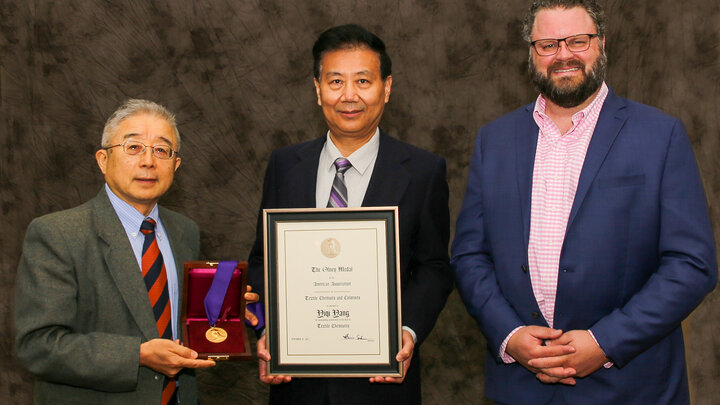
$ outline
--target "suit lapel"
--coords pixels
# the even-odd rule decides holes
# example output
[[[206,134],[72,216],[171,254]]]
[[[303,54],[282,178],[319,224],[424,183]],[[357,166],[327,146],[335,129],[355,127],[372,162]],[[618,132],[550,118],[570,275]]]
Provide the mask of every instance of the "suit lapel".
[[[319,161],[319,157],[326,139],[324,136],[311,141],[296,150],[296,161],[290,169],[285,172],[287,176],[284,182],[285,187],[289,188],[288,192],[283,192],[279,194],[291,196],[286,205],[301,208],[314,208],[316,205],[316,186]]]
[[[534,104],[531,104],[525,107],[527,115],[526,119],[518,120],[516,123],[515,142],[516,158],[518,192],[519,192],[525,244],[526,252],[529,241],[531,206],[532,181],[538,133],[539,129],[533,118]]]
[[[625,102],[610,89],[600,114],[587,151],[583,167],[580,176],[574,200],[568,221],[567,229],[569,229],[591,186],[603,162],[613,143],[627,119],[627,112],[625,108]]]
[[[406,169],[403,167],[402,163],[409,158],[409,153],[401,143],[380,130],[380,141],[378,153],[371,178],[363,200],[362,206],[366,207],[375,206],[390,206],[399,205],[402,197],[409,183],[410,176]]]
[[[172,251],[176,269],[179,299],[177,303],[181,304],[175,310],[177,316],[176,319],[178,323],[177,328],[178,334],[180,334],[182,329],[180,326],[183,288],[184,276],[184,261],[189,258],[183,257],[181,253],[189,250],[187,246],[181,245],[181,241],[183,241],[183,229],[174,222],[169,215],[164,215],[165,211],[164,207],[158,207],[160,217]]]
[[[96,218],[98,237],[105,242],[102,253],[104,257],[106,266],[123,298],[126,305],[146,339],[151,339],[157,337],[157,328],[148,297],[147,292],[138,263],[124,229],[107,196],[104,187],[93,201]]]

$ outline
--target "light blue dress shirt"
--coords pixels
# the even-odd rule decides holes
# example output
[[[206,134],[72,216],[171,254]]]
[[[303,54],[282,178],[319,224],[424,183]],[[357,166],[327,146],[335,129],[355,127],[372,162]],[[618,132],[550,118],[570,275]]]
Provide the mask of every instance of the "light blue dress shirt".
[[[179,299],[177,270],[173,253],[165,230],[158,214],[158,208],[157,203],[153,208],[147,217],[119,197],[105,184],[106,192],[113,207],[125,230],[138,263],[138,271],[142,272],[142,248],[144,241],[145,235],[140,232],[140,227],[145,218],[152,218],[156,223],[155,233],[159,249],[163,257],[168,281],[168,287],[171,309],[171,319],[173,340],[177,339],[178,333],[177,329],[178,321],[178,303]]]

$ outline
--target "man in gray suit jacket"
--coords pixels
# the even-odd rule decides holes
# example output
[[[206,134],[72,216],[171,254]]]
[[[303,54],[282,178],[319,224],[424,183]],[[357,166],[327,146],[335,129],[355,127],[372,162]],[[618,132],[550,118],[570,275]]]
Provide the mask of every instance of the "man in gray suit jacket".
[[[95,198],[78,207],[36,218],[28,227],[17,275],[15,313],[17,354],[24,366],[38,378],[35,384],[35,404],[136,404],[197,403],[197,390],[193,368],[211,367],[214,361],[197,359],[196,352],[179,344],[179,321],[183,262],[197,258],[199,251],[199,233],[197,225],[186,217],[158,206],[157,202],[172,184],[174,173],[180,164],[180,139],[173,115],[161,105],[145,100],[129,100],[108,119],[103,132],[102,145],[95,157],[107,183]],[[154,299],[145,266],[150,251],[155,252],[160,284]]]

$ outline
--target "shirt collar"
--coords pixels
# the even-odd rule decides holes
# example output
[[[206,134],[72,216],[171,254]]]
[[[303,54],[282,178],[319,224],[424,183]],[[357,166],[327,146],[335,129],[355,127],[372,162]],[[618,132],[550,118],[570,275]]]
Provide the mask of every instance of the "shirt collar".
[[[156,224],[160,224],[158,212],[158,206],[156,203],[150,212],[146,217],[135,208],[115,194],[106,183],[105,185],[105,189],[109,199],[129,238],[137,237],[140,233],[140,227],[145,218],[150,218],[154,220]],[[161,230],[161,226],[156,226],[156,235],[160,236]]]
[[[600,109],[609,91],[609,88],[604,81],[601,85],[600,89],[591,103],[587,107],[580,111],[579,111],[572,116],[573,127],[569,132],[581,123],[590,113],[596,109]],[[538,126],[542,128],[552,121],[545,113],[546,107],[546,100],[541,93],[537,98],[533,112],[533,116]]]
[[[374,161],[379,150],[379,128],[375,128],[377,129],[369,141],[346,158],[351,162],[353,168],[359,172],[362,175]],[[336,159],[343,156],[333,142],[328,131],[326,138],[326,142],[323,151],[327,160],[331,164],[326,168],[330,171]]]

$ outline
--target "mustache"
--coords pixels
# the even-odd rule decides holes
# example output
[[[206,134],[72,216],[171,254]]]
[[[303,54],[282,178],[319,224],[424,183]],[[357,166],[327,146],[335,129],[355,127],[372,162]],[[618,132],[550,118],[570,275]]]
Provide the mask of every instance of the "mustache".
[[[551,64],[547,69],[548,77],[552,71],[560,69],[574,68],[575,67],[580,68],[581,71],[585,72],[585,63],[577,59],[573,59],[568,61],[556,61]]]

